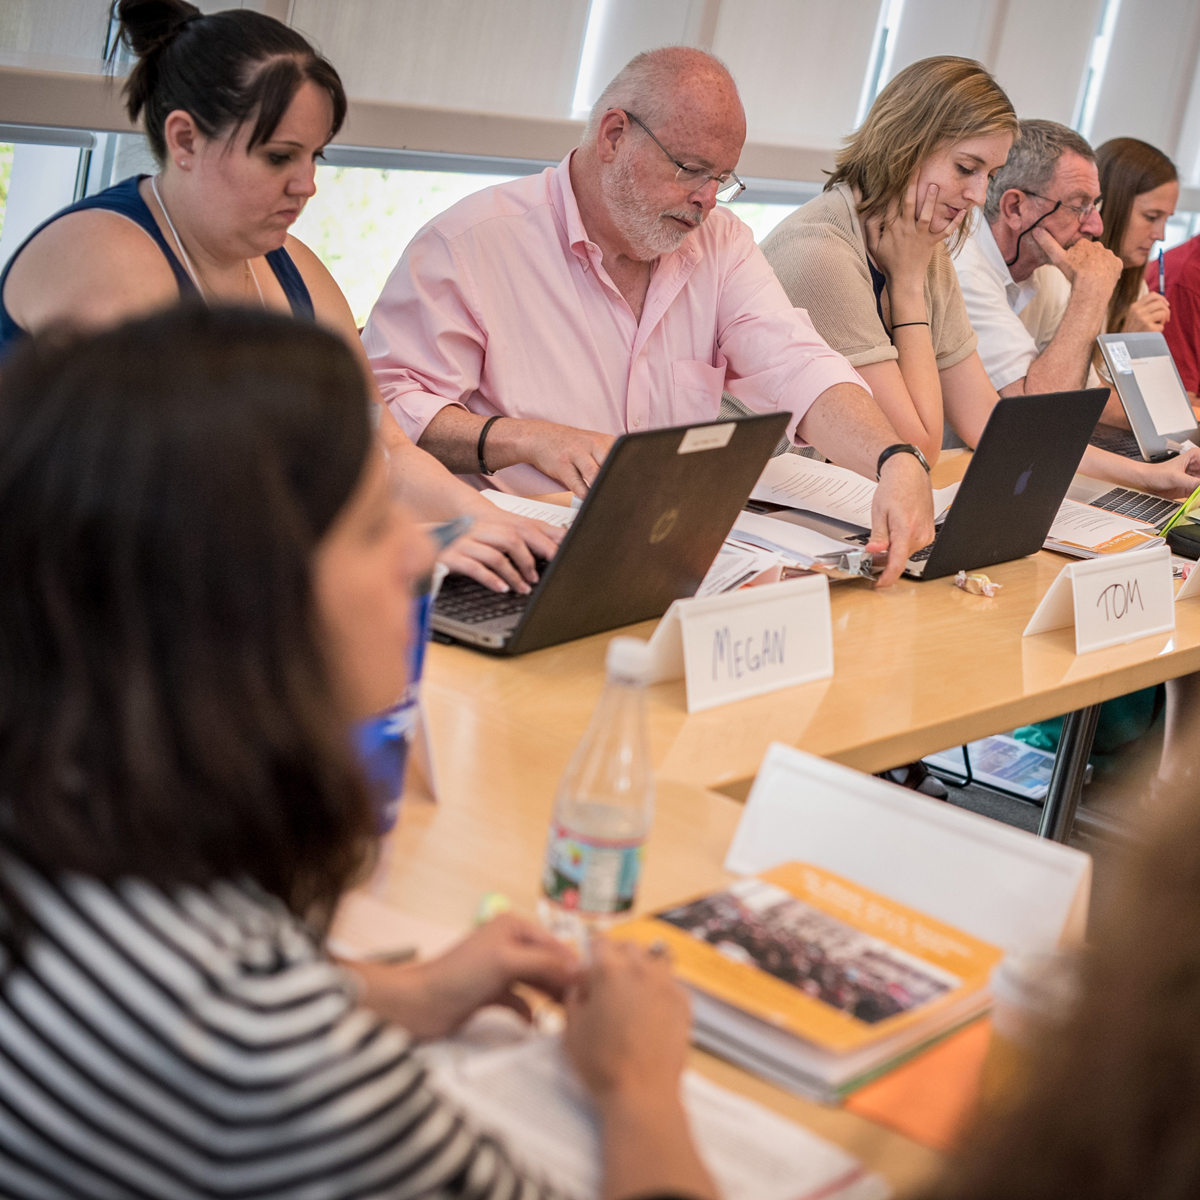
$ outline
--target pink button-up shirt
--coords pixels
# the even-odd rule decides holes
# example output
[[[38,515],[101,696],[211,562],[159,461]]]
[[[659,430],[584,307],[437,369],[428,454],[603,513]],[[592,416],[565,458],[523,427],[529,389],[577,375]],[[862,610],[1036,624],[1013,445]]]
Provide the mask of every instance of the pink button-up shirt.
[[[854,369],[817,334],[805,311],[793,308],[746,225],[720,207],[674,251],[656,260],[640,322],[603,267],[601,249],[587,237],[570,183],[569,156],[554,169],[482,190],[456,204],[417,233],[394,269],[365,327],[363,338],[381,393],[404,430],[416,442],[439,409],[454,403],[480,415],[539,419],[611,434],[715,420],[725,387],[754,412],[791,412],[789,436],[818,395],[839,382],[865,385]],[[525,463],[498,473],[492,486],[528,495],[560,491],[562,486]]]

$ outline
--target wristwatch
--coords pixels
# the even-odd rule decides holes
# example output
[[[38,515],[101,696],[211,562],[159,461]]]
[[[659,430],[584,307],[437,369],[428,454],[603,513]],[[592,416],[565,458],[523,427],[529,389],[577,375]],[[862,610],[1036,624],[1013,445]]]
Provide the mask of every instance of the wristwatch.
[[[890,457],[898,453],[905,453],[913,455],[928,474],[931,470],[924,455],[918,447],[910,443],[896,443],[885,448],[880,454],[877,461],[877,481],[881,476],[882,467]]]

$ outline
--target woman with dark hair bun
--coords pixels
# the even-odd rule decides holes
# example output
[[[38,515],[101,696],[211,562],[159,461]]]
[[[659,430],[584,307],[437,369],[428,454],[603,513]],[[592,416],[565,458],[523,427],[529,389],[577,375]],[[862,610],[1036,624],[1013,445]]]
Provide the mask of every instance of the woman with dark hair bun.
[[[315,191],[315,163],[344,120],[347,101],[337,72],[301,35],[280,21],[246,8],[205,15],[184,0],[120,0],[112,6],[123,40],[138,58],[124,87],[130,119],[140,120],[160,169],[157,176],[132,177],[53,216],[16,250],[0,279],[0,353],[22,337],[61,322],[96,328],[187,300],[258,307],[316,321],[342,334],[372,379],[349,306],[336,283],[314,253],[287,232]],[[380,424],[410,506],[427,521],[470,514],[477,524],[443,556],[448,565],[497,590],[528,592],[537,578],[535,558],[552,558],[562,531],[497,509],[408,439],[385,408]]]
[[[372,812],[350,748],[349,725],[403,690],[414,584],[431,569],[432,550],[399,507],[368,423],[369,394],[359,362],[338,336],[279,315],[182,306],[73,344],[49,333],[24,340],[0,372],[0,908],[0,1190],[6,1198],[418,1198],[548,1197],[490,1138],[477,1136],[428,1084],[411,1039],[448,1033],[487,1003],[521,1003],[510,989],[518,981],[567,1000],[566,1048],[604,1120],[606,1200],[681,1192],[699,1200],[715,1195],[693,1148],[678,1093],[689,1027],[686,999],[663,958],[599,940],[589,968],[537,926],[508,914],[482,927],[441,957],[409,966],[357,964],[354,978],[325,955],[322,933],[336,899],[374,852]]]

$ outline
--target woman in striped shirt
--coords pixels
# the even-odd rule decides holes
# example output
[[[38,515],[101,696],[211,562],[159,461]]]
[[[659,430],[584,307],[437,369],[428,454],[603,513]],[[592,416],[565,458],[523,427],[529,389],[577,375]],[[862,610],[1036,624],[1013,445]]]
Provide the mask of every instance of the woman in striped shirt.
[[[515,1002],[511,985],[526,982],[567,1001],[567,1050],[595,1098],[605,1134],[605,1196],[715,1195],[692,1145],[677,1092],[687,1035],[687,1005],[665,965],[633,949],[600,944],[587,971],[537,927],[512,917],[493,922],[440,959],[415,967],[376,967],[355,977],[328,960],[320,934],[342,890],[362,872],[373,851],[371,810],[346,735],[347,722],[380,709],[402,689],[413,582],[431,566],[431,550],[397,507],[369,427],[366,383],[349,349],[334,335],[273,314],[182,308],[79,342],[44,334],[19,347],[0,378],[0,927],[0,1194],[15,1197],[296,1197],[531,1197],[549,1194],[432,1092],[411,1052],[411,1037],[448,1033],[485,1003]]]

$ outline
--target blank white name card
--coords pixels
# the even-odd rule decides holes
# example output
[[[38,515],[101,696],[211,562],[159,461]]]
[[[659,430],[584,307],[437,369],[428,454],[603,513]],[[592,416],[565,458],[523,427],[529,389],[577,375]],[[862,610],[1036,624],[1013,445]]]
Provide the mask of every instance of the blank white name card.
[[[685,676],[688,712],[694,712],[833,675],[832,624],[828,582],[824,575],[811,575],[713,596],[676,601],[662,619],[649,644],[654,664],[652,683]]]
[[[1200,562],[1192,568],[1175,597],[1176,602],[1193,598],[1200,596]]]
[[[1099,557],[1066,565],[1036,609],[1023,634],[1027,636],[1075,625],[1077,655],[1175,629],[1174,588],[1169,547],[1160,544],[1153,548]]]

